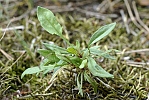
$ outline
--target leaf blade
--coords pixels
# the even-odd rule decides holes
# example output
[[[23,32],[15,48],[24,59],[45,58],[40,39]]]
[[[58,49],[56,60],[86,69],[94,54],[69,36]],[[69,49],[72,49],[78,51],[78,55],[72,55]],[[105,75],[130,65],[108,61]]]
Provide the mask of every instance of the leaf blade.
[[[77,86],[79,90],[78,94],[81,94],[82,98],[83,96],[82,84],[83,82],[83,73],[79,73],[77,77]],[[79,75],[81,79],[79,83]],[[80,76],[80,74],[81,74],[81,75]]]
[[[90,39],[88,46],[91,47],[89,46],[95,43],[100,40],[111,32],[114,28],[116,24],[117,23],[113,23],[103,26],[96,31],[92,36]]]
[[[39,20],[42,27],[48,32],[52,34],[55,34],[59,36],[62,36],[62,27],[61,26],[57,21],[53,13],[49,10],[45,8],[38,6],[37,9],[37,14],[38,20]]]
[[[66,49],[61,47],[54,44],[43,43],[44,46],[49,49],[53,51],[54,52],[58,51],[59,52],[65,54],[67,54],[68,53]]]
[[[88,75],[86,71],[84,73],[84,77],[93,87],[96,94],[97,92],[97,87],[98,87],[96,82]]]
[[[45,69],[41,69],[38,67],[32,67],[27,69],[22,73],[21,78],[21,79],[27,74],[32,74],[40,72],[44,70]]]
[[[69,53],[77,55],[78,54],[77,50],[73,47],[69,47],[67,48],[67,52],[69,52]]]
[[[110,55],[108,54],[114,50],[112,49],[105,51],[100,50],[97,48],[92,48],[92,47],[89,49],[91,54],[96,55],[100,56],[98,57],[103,57],[114,60],[116,58]]]
[[[84,59],[79,67],[81,69],[85,67],[87,62],[87,59]]]
[[[39,48],[37,52],[44,57],[48,59],[50,63],[54,63],[59,61],[58,57],[56,57],[55,53],[51,50],[40,49]]]
[[[113,78],[113,75],[107,72],[95,62],[95,60],[91,57],[89,57],[88,60],[88,68],[91,73],[95,76],[101,77],[105,77],[108,78],[109,77]]]

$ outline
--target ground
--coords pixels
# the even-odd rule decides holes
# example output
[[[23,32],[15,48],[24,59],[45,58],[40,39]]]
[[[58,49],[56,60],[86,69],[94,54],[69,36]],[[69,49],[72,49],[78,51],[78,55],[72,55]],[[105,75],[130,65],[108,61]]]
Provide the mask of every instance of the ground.
[[[103,100],[147,100],[149,91],[149,84],[148,80],[149,76],[149,48],[149,27],[149,19],[148,0],[137,0],[139,1],[131,0],[108,0],[102,0],[104,1],[96,0],[26,0],[0,0],[0,21],[1,19],[0,28],[0,80],[0,99],[4,100],[19,99],[26,99],[31,100],[35,99],[39,100],[43,99],[50,100],[73,100],[71,99],[80,100],[92,99]],[[92,88],[89,83],[85,82],[83,85],[84,97],[82,97],[78,94],[78,90],[76,87],[76,83],[74,77],[70,75],[68,71],[66,71],[58,76],[54,83],[46,93],[45,90],[50,84],[48,84],[52,73],[47,74],[46,76],[40,75],[39,76],[33,75],[26,75],[22,80],[20,77],[24,70],[30,67],[38,66],[40,62],[43,58],[37,52],[38,49],[45,48],[42,44],[44,42],[53,42],[60,46],[65,47],[64,41],[57,36],[47,33],[41,26],[37,18],[37,14],[36,10],[37,6],[41,6],[50,9],[54,13],[57,18],[58,22],[63,26],[63,34],[71,43],[75,43],[75,39],[81,41],[81,47],[83,48],[86,44],[93,33],[100,27],[109,23],[116,22],[117,24],[114,30],[107,36],[99,42],[94,45],[100,45],[102,50],[111,49],[116,49],[120,51],[120,53],[111,52],[111,55],[115,56],[117,60],[111,60],[100,58],[99,63],[105,70],[114,75],[114,78],[99,78],[100,80],[96,79],[99,84],[98,87],[98,93],[94,93]]]

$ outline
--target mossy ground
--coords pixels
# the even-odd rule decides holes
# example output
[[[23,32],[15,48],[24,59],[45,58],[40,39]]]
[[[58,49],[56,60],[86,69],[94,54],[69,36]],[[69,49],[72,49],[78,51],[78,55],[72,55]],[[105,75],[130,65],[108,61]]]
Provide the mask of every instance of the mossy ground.
[[[0,38],[3,37],[0,43],[0,99],[6,100],[7,99],[13,99],[17,98],[18,93],[17,92],[19,89],[21,96],[19,98],[30,100],[36,99],[39,100],[57,100],[87,99],[108,100],[146,100],[149,90],[149,71],[147,63],[149,59],[149,52],[128,52],[126,51],[145,49],[149,48],[149,41],[148,43],[149,36],[149,32],[145,31],[143,27],[139,28],[135,26],[128,15],[124,2],[120,1],[113,6],[113,10],[109,8],[103,9],[102,13],[107,14],[115,14],[118,16],[114,18],[107,15],[104,19],[96,16],[97,15],[90,15],[83,13],[77,9],[88,9],[94,12],[92,8],[101,2],[94,0],[88,3],[80,1],[76,2],[67,2],[69,1],[62,2],[62,0],[45,1],[39,0],[24,0],[20,1],[14,0],[0,1],[0,28],[5,29],[9,23],[9,27],[23,26],[25,28],[14,30],[10,30],[5,33],[2,29],[0,32]],[[50,73],[43,78],[42,74],[38,76],[34,75],[28,75],[21,79],[20,78],[22,72],[26,69],[33,66],[38,66],[42,58],[37,52],[37,49],[44,48],[41,42],[53,42],[60,46],[65,47],[65,42],[57,36],[48,34],[47,32],[42,29],[37,18],[36,13],[36,8],[38,5],[51,9],[55,14],[59,22],[63,27],[63,33],[66,37],[71,43],[75,43],[76,39],[80,41],[83,49],[91,36],[99,27],[112,22],[117,22],[115,29],[111,33],[111,34],[103,39],[95,45],[100,45],[103,50],[111,48],[119,50],[124,51],[123,54],[119,54],[113,53],[111,54],[116,56],[116,60],[99,59],[99,64],[107,71],[114,75],[113,79],[100,78],[103,82],[97,80],[99,83],[98,90],[97,94],[93,93],[92,87],[86,82],[83,86],[84,94],[85,98],[78,95],[78,89],[74,90],[76,83],[73,76],[67,71],[60,73],[55,82],[51,87],[45,94],[44,90],[49,86],[48,82],[50,79],[52,73]],[[138,10],[141,18],[144,23],[149,27],[149,17],[147,17],[148,9],[147,7],[143,7],[137,3]],[[128,25],[130,30],[130,34],[126,29],[122,17],[120,13],[120,9],[123,9],[128,20]],[[68,9],[66,8],[72,6],[70,7],[76,9],[74,10]]]

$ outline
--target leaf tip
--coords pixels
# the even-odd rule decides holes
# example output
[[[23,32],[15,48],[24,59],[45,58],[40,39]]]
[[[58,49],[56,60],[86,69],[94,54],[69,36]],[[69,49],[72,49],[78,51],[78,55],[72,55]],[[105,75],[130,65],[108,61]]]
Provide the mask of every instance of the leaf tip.
[[[21,80],[24,76],[24,73],[22,73],[21,78]]]
[[[37,6],[37,9],[43,8],[41,6]]]
[[[116,22],[115,22],[113,23],[112,23],[114,27],[116,26]]]

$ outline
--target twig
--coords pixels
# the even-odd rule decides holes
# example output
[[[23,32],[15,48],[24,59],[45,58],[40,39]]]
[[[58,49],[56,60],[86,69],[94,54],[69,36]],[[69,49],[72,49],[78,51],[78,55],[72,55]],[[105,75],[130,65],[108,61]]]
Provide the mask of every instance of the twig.
[[[114,7],[113,6],[122,0],[115,0],[111,2],[111,0],[107,0],[111,2],[111,6],[112,6],[112,8],[111,11],[114,11]],[[113,9],[113,10],[112,10]]]
[[[149,65],[149,62],[136,62],[129,60],[128,59],[126,63],[129,64],[142,65]]]
[[[124,13],[124,10],[120,10],[120,13],[122,17],[124,24],[126,28],[127,33],[130,33],[130,30],[127,22],[127,18]]]
[[[109,85],[105,83],[97,77],[95,78],[108,88],[110,88],[114,90],[116,90],[114,88]]]
[[[5,31],[15,30],[20,29],[24,29],[24,26],[14,26],[16,27],[11,27],[3,29],[0,30],[0,31],[4,32]]]
[[[44,92],[48,91],[53,84],[54,82],[57,78],[53,79],[53,80],[50,84],[44,91]]]
[[[149,70],[149,68],[143,66],[145,65],[149,65],[149,62],[145,63],[141,62],[127,61],[125,62],[123,62],[130,66],[141,68],[143,68],[147,70]]]
[[[124,54],[135,53],[148,52],[149,52],[149,49],[142,49],[138,50],[133,50],[120,53],[116,53],[119,54]]]
[[[89,4],[90,4],[95,1],[98,1],[96,0],[81,0],[83,1],[79,0],[81,1],[74,3],[74,6],[83,6]]]
[[[7,28],[8,28],[10,24],[14,21],[14,18],[10,20],[6,27]],[[5,30],[0,40],[0,43],[4,37],[6,33],[6,30]]]
[[[55,9],[51,10],[54,12],[60,12],[58,13],[63,12],[74,11],[74,8],[70,7],[63,7],[65,8]]]
[[[107,0],[108,6],[109,4],[110,11],[113,11],[114,10],[111,0]]]
[[[18,0],[9,0],[9,2],[16,1]],[[0,2],[3,1],[5,0],[0,0]]]
[[[135,17],[133,15],[132,11],[128,2],[128,0],[124,0],[127,10],[132,21],[141,31],[141,26],[137,23]]]
[[[66,70],[70,72],[78,74],[76,73],[78,72],[71,70],[70,70],[66,68],[63,69]]]
[[[148,100],[149,100],[149,94],[148,92],[147,99]]]
[[[17,98],[19,99],[25,99],[31,97],[44,96],[48,96],[54,94],[52,93],[49,93],[45,94],[39,94],[31,95],[21,96]]]
[[[76,10],[72,7],[66,6],[45,6],[45,8],[49,9],[53,12],[55,13],[66,12],[72,11]],[[37,8],[35,8],[31,10],[30,13],[33,14],[37,11]]]
[[[113,6],[122,0],[114,0],[112,3],[111,1],[112,5]]]
[[[18,59],[10,66],[3,72],[0,76],[3,76],[13,65],[17,63],[20,58],[24,55],[25,51],[22,51],[22,53]]]
[[[0,48],[0,52],[4,55],[5,55],[5,57],[11,61],[12,60],[13,62],[14,58],[12,57],[3,50]]]
[[[4,92],[2,93],[5,94],[5,92],[12,86],[8,86]]]
[[[104,7],[107,2],[107,0],[103,0],[98,6],[96,9],[98,11],[100,11],[102,7]]]
[[[147,30],[148,33],[149,31],[149,30],[148,26],[144,24],[140,18],[140,17],[137,10],[136,3],[135,1],[132,1],[132,4],[134,11],[137,21],[141,24],[143,28]]]
[[[11,18],[12,21],[10,22],[14,22],[22,19],[23,18],[25,18],[31,11],[32,10],[27,10],[25,13],[20,16],[16,17],[15,16],[12,20]],[[8,21],[3,22],[6,23],[8,23]]]
[[[78,12],[85,13],[87,15],[91,16],[95,16],[96,18],[104,20],[108,17],[115,18],[119,17],[118,16],[117,14],[102,14],[98,13],[85,10],[81,9],[77,7],[75,8]]]

